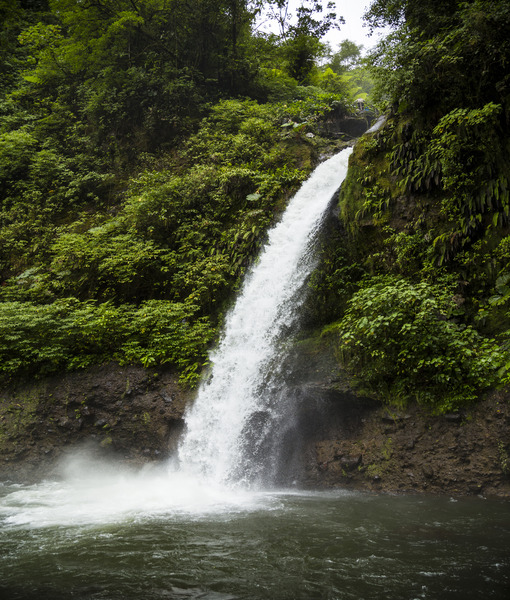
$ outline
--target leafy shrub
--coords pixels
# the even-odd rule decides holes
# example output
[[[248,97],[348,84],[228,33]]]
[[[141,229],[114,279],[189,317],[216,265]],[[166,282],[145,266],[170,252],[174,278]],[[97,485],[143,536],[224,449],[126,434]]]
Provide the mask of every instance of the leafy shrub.
[[[0,303],[0,379],[23,375],[46,375],[64,369],[75,369],[110,360],[116,360],[121,363],[138,362],[147,367],[167,363],[173,364],[181,370],[181,379],[189,384],[194,382],[205,359],[207,346],[215,332],[206,317],[195,317],[197,307],[191,303],[185,304],[166,301],[146,301],[139,306],[123,305],[116,307],[112,303],[80,302],[73,298],[66,298],[49,305],[38,305],[26,302],[12,302]]]
[[[502,106],[489,102],[483,108],[470,110],[460,108],[450,112],[441,119],[433,132],[434,136],[430,150],[441,166],[443,188],[447,195],[443,203],[443,211],[454,214],[463,234],[469,234],[479,228],[483,215],[488,213],[495,225],[508,223],[509,209],[509,196],[504,147],[498,126]]]
[[[30,163],[31,158],[37,145],[37,141],[29,132],[26,128],[14,131],[1,134],[0,143],[0,180],[14,181],[24,175]]]
[[[52,249],[54,256],[51,265],[52,279],[45,284],[58,296],[71,295],[82,298],[93,297],[100,299],[130,300],[146,297],[154,293],[151,289],[164,281],[170,268],[171,259],[166,251],[149,240],[143,240],[131,234],[105,227],[97,227],[84,234],[75,233],[63,235],[57,240]]]
[[[438,412],[453,410],[476,398],[480,391],[500,382],[498,371],[505,365],[505,355],[492,340],[481,337],[473,327],[460,325],[449,317],[455,307],[451,287],[438,284],[419,283],[413,284],[402,278],[388,276],[369,281],[368,285],[353,295],[343,318],[333,329],[339,334],[339,346],[341,355],[363,390],[380,396],[390,403],[404,405],[412,398]]]
[[[307,90],[302,99],[297,99],[285,106],[284,115],[292,119],[302,121],[314,122],[326,116],[333,111],[337,111],[341,114],[347,114],[349,111],[349,105],[344,95],[336,93],[326,92],[318,88],[302,88]]]

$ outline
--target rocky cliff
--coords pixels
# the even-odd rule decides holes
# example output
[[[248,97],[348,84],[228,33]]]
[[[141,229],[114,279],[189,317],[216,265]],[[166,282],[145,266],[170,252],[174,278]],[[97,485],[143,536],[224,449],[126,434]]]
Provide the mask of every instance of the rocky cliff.
[[[347,487],[378,492],[406,492],[460,495],[473,494],[510,497],[510,458],[506,450],[510,432],[509,394],[503,391],[495,392],[482,401],[459,413],[433,416],[416,407],[402,411],[390,410],[374,400],[361,397],[351,390],[334,356],[331,345],[314,339],[299,343],[292,356],[293,368],[289,380],[289,392],[294,398],[299,436],[293,435],[292,452],[298,455],[302,471],[292,473],[300,485],[315,488]],[[79,373],[69,373],[40,382],[22,384],[2,392],[0,407],[0,478],[13,481],[30,481],[58,475],[58,463],[71,452],[85,448],[96,455],[112,458],[120,464],[136,466],[166,460],[172,453],[183,430],[183,412],[192,395],[178,386],[174,372],[149,371],[135,367],[120,367],[114,363]]]
[[[510,437],[510,392],[506,390],[495,391],[482,400],[454,413],[434,415],[415,404],[402,411],[386,406],[375,400],[358,394],[349,386],[349,378],[339,365],[332,340],[324,336],[304,340],[296,345],[290,357],[288,372],[289,394],[293,397],[302,431],[301,459],[303,468],[302,483],[314,488],[349,487],[355,489],[395,493],[404,492],[461,495],[479,494],[490,496],[510,497],[510,457],[508,453],[508,441]]]
[[[89,452],[111,457],[123,463],[138,465],[167,458],[173,449],[183,426],[182,414],[189,395],[178,385],[175,373],[163,371],[156,372],[133,366],[123,367],[112,363],[81,372],[67,373],[37,382],[28,382],[3,390],[0,397],[0,478],[17,481],[39,479],[55,474],[60,460],[69,452],[86,447]]]

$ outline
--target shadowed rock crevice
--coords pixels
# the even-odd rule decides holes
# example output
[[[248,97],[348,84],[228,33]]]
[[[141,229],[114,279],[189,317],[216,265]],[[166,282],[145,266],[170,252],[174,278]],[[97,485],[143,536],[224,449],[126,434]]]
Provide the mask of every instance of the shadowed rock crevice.
[[[331,339],[312,338],[296,344],[287,361],[287,380],[294,404],[294,433],[283,446],[282,474],[290,463],[295,470],[288,473],[303,485],[315,488],[345,487],[384,492],[405,492],[462,495],[478,494],[492,496],[510,497],[510,427],[509,392],[503,391],[495,392],[463,412],[434,416],[414,404],[404,411],[389,408],[374,400],[362,397],[349,387],[348,379],[339,366]]]

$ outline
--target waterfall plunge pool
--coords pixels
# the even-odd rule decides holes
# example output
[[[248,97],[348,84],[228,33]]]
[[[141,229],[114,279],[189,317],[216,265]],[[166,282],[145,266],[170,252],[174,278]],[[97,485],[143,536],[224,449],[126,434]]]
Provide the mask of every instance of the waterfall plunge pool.
[[[251,491],[214,487],[168,469],[134,472],[83,462],[68,465],[67,475],[61,481],[47,481],[36,485],[0,484],[0,598],[7,600],[154,600],[158,599],[259,600],[287,600],[452,599],[507,598],[510,587],[510,506],[507,502],[477,498],[454,499],[412,496],[371,495],[345,491],[311,492],[292,490]]]

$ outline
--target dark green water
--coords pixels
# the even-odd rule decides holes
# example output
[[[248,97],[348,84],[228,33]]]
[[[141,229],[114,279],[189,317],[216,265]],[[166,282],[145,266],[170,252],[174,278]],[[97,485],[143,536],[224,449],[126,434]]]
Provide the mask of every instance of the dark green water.
[[[62,484],[48,484],[41,487],[0,486],[0,598],[12,600],[106,599],[110,600],[183,599],[353,599],[506,599],[510,597],[510,503],[479,498],[460,499],[384,496],[344,493],[247,493],[237,502],[230,497],[223,506],[218,497],[206,506],[183,506],[173,501],[167,508],[144,495],[120,508],[119,495],[103,488],[102,503],[111,507],[102,513],[100,507],[86,498],[80,504],[80,491],[74,487],[72,497]],[[119,491],[134,495],[137,485]]]

